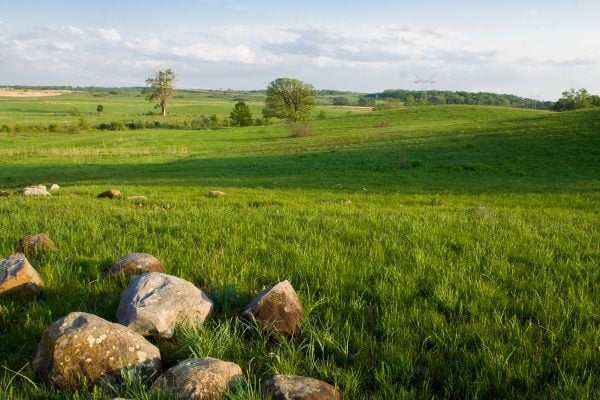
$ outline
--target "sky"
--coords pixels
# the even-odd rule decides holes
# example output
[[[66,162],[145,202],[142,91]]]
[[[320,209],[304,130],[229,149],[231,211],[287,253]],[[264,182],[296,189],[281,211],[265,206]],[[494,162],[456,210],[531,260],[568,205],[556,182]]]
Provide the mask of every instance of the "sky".
[[[314,1],[236,0],[101,0],[0,0],[0,85],[140,86],[158,69],[173,68],[180,88],[231,89],[245,90],[264,89],[270,81],[280,77],[296,78],[312,84],[317,88],[369,92],[393,88],[486,91],[555,100],[568,88],[586,88],[593,93],[600,93],[600,0],[505,0],[501,1],[381,0]],[[417,80],[435,81],[418,85]]]

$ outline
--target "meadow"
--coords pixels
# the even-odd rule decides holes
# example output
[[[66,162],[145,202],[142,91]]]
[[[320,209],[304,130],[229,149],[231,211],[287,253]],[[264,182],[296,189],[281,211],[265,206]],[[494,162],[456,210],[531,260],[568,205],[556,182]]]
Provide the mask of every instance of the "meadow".
[[[61,190],[48,198],[0,197],[0,258],[13,254],[20,237],[43,231],[55,241],[59,250],[29,257],[47,284],[38,298],[22,301],[0,297],[0,399],[108,399],[116,395],[134,399],[150,399],[144,384],[133,377],[125,387],[113,391],[59,391],[33,377],[30,364],[44,328],[71,311],[86,311],[114,321],[120,294],[127,282],[102,275],[114,260],[129,252],[148,252],[160,258],[169,273],[195,282],[215,303],[215,311],[203,327],[178,331],[173,339],[157,341],[167,368],[190,356],[210,356],[237,362],[247,376],[243,384],[226,395],[230,399],[260,399],[259,381],[275,373],[306,375],[337,385],[345,399],[593,399],[600,391],[600,110],[563,113],[474,106],[413,107],[374,112],[323,107],[328,117],[309,121],[313,136],[291,138],[286,124],[212,130],[177,130],[89,131],[77,133],[0,132],[0,189],[13,192],[30,184],[61,184]],[[49,98],[0,99],[0,124],[70,123],[78,118],[67,110],[77,108],[94,122],[160,117],[147,114],[153,107],[132,91],[99,97],[88,91]],[[289,278],[305,307],[304,327],[300,336],[277,341],[235,319],[235,315],[262,287]],[[184,93],[169,109],[173,120],[199,114],[228,115],[239,94]],[[147,201],[97,199],[96,194],[115,187],[127,195],[146,195]],[[246,99],[258,115],[263,98],[257,93]],[[227,197],[215,199],[204,196],[211,189],[226,191]],[[106,106],[102,116],[95,112],[97,103]]]

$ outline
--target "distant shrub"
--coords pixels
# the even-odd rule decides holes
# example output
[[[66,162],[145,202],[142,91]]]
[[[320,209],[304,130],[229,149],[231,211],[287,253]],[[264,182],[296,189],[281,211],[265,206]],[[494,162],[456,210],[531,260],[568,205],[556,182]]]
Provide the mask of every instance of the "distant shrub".
[[[120,93],[114,90],[112,90],[108,92],[110,95],[117,95]]]
[[[104,106],[101,104],[99,104],[96,109],[96,110],[98,113],[102,113],[104,110]]]
[[[84,131],[84,132],[93,128],[93,126],[90,121],[86,118],[84,117],[80,117],[78,121],[77,125],[80,131]]]
[[[289,135],[289,137],[301,137],[312,136],[314,133],[310,127],[306,122],[297,122],[293,124],[292,123],[291,131]]]
[[[11,127],[5,124],[0,127],[0,132],[5,133],[11,133],[12,131]]]
[[[47,130],[54,133],[59,131],[59,126],[57,124],[53,123],[51,123],[50,125],[49,123]]]
[[[80,110],[74,107],[72,107],[68,109],[67,114],[68,114],[72,116],[77,116],[81,115],[81,114]]]
[[[322,120],[326,119],[326,112],[323,110],[319,110],[321,111],[317,114],[316,119],[318,120]]]

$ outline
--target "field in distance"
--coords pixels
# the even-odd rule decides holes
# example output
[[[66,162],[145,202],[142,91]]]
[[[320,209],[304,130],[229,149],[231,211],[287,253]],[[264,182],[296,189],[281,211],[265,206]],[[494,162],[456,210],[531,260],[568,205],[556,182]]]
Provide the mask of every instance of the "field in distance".
[[[59,250],[29,259],[47,282],[43,294],[30,301],[0,299],[0,398],[147,398],[146,388],[134,380],[116,392],[63,393],[33,378],[30,364],[42,333],[49,324],[72,311],[86,311],[113,321],[124,283],[102,275],[111,262],[128,252],[148,252],[160,258],[169,273],[192,281],[215,301],[215,311],[202,329],[178,331],[173,340],[157,342],[167,367],[190,356],[209,356],[237,362],[248,375],[242,387],[227,397],[233,399],[258,399],[257,381],[275,373],[306,375],[336,384],[345,399],[498,398],[592,399],[600,389],[600,343],[598,303],[600,296],[600,111],[560,113],[485,107],[437,106],[374,112],[324,108],[328,118],[310,120],[311,136],[291,138],[289,127],[282,124],[217,130],[153,129],[72,133],[24,132],[0,133],[0,190],[15,192],[24,185],[58,183],[63,187],[50,198],[25,198],[14,194],[0,199],[0,258],[12,254],[20,237],[42,231],[55,240]],[[77,120],[65,110],[74,107],[94,121],[161,117],[145,115],[152,106],[132,92],[97,97],[83,91],[54,98],[0,99],[0,126]],[[289,278],[307,309],[302,334],[290,340],[268,341],[259,334],[245,334],[232,316],[266,285]],[[173,120],[196,114],[228,114],[236,100],[204,93],[176,99],[171,109]],[[98,200],[97,193],[115,187],[126,195],[147,195],[148,201]],[[262,98],[257,94],[244,100],[259,114]],[[228,192],[225,198],[212,199],[204,196],[211,188]],[[102,102],[110,115],[96,115],[96,105]]]

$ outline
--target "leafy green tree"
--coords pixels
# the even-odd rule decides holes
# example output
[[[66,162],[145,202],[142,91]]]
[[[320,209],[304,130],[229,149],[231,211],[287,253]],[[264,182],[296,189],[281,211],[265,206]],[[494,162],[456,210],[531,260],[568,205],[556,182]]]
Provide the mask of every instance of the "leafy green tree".
[[[175,85],[176,77],[174,72],[170,69],[160,70],[156,71],[154,77],[148,78],[146,81],[147,88],[144,89],[143,93],[146,94],[149,101],[158,101],[155,107],[157,108],[161,107],[161,115],[166,117],[167,109],[167,104],[170,99],[175,94]]]
[[[101,103],[100,105],[98,105],[96,110],[97,110],[98,113],[102,113],[104,111],[104,107]]]
[[[244,101],[240,101],[235,104],[234,109],[230,112],[230,117],[233,126],[241,126],[239,127],[249,126],[253,125],[254,122],[251,111],[248,105]]]
[[[553,108],[556,111],[570,111],[580,109],[588,108],[593,106],[593,96],[590,95],[587,90],[583,88],[579,90],[572,89],[569,90],[562,93],[562,97],[556,102]]]
[[[299,80],[286,78],[280,78],[273,81],[268,85],[266,94],[265,107],[263,110],[263,117],[268,118],[275,117],[285,119],[292,122],[307,120],[314,104],[315,88],[311,85],[303,82]]]

